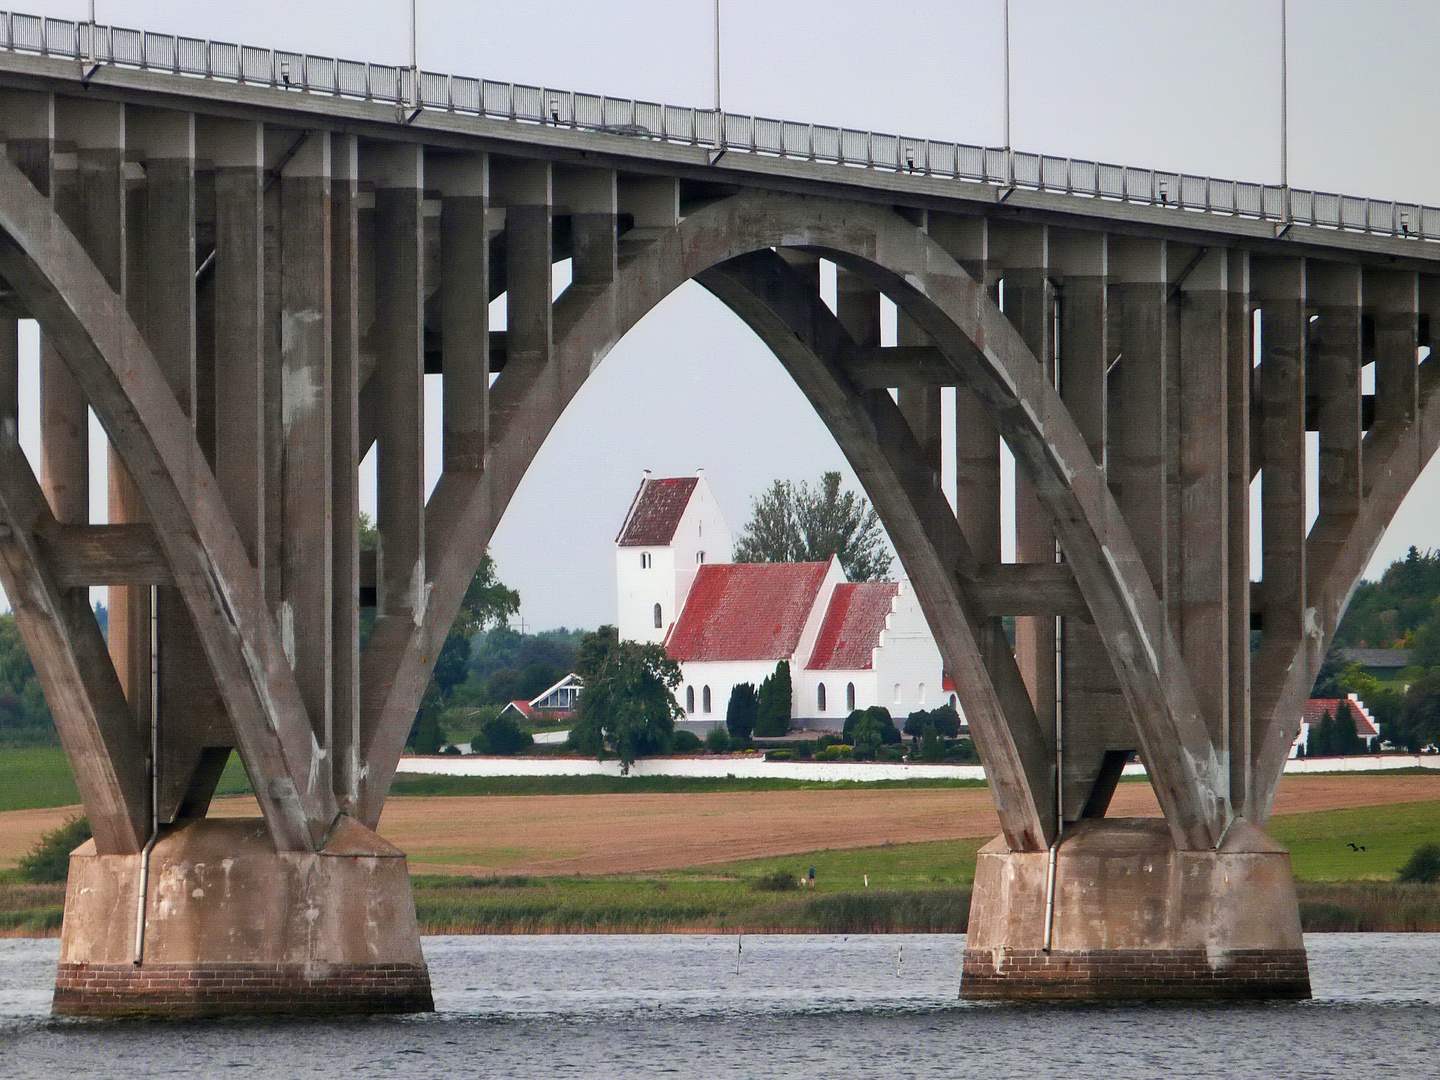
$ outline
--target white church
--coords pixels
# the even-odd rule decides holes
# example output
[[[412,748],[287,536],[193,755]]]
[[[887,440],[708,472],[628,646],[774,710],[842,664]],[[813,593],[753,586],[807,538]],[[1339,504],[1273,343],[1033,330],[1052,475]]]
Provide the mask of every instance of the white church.
[[[917,710],[956,703],[936,645],[908,582],[848,583],[837,559],[815,563],[733,564],[733,538],[701,469],[694,477],[653,478],[646,472],[617,538],[618,632],[622,639],[663,644],[683,672],[677,696],[689,719],[723,722],[732,687],[746,681],[758,687],[782,659],[790,663],[792,683],[792,725],[812,729],[839,728],[851,710],[882,704],[898,720]]]

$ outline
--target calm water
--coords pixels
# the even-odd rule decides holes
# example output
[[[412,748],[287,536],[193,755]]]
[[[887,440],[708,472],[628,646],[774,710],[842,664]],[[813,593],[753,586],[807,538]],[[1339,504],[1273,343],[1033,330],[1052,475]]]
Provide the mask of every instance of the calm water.
[[[885,1076],[1126,1078],[1131,1077],[1440,1077],[1440,935],[1319,935],[1308,938],[1315,1002],[1248,1006],[1015,1007],[956,1002],[960,938],[941,936],[745,937],[739,965],[734,937],[653,936],[449,937],[425,939],[439,1012],[431,1016],[388,1020],[188,1023],[52,1021],[48,1015],[57,941],[0,940],[0,1077],[189,1077],[478,1077],[804,1077]]]

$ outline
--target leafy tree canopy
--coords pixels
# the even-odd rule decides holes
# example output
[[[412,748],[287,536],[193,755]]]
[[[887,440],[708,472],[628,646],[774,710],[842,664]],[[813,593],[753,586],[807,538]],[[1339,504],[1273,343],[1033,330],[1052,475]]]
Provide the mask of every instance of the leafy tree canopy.
[[[1391,564],[1378,582],[1365,581],[1358,585],[1336,634],[1335,645],[1345,647],[1367,646],[1372,648],[1411,647],[1424,626],[1436,623],[1440,612],[1435,603],[1440,599],[1440,552],[1429,550],[1422,553],[1413,545],[1405,557]],[[1432,664],[1440,664],[1439,648]]]
[[[752,517],[743,529],[733,554],[736,562],[795,562],[824,561],[836,555],[850,581],[881,581],[888,575],[892,561],[883,529],[876,514],[863,497],[853,492],[840,490],[840,473],[824,472],[818,486],[813,489],[805,482],[775,481],[769,490],[753,501]]]
[[[663,751],[668,745],[677,719],[684,715],[673,694],[681,679],[679,666],[660,645],[619,640],[615,626],[603,626],[583,639],[576,657],[576,670],[585,683],[577,701],[576,720],[569,739],[576,748],[600,757],[608,747],[620,760],[623,771],[628,772],[636,759],[643,754]]]

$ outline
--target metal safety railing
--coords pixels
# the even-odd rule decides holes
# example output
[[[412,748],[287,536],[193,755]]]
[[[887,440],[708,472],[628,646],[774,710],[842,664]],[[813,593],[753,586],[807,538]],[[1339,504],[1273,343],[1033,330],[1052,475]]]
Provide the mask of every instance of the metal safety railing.
[[[0,49],[183,75],[471,115],[514,122],[571,128],[763,155],[914,174],[960,181],[1126,202],[1421,240],[1440,240],[1440,208],[1050,156],[625,99],[388,66],[15,13],[0,13]]]

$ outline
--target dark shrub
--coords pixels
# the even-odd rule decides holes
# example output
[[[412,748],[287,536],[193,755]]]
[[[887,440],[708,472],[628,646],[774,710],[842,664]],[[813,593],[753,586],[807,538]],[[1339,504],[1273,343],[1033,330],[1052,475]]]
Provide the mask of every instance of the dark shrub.
[[[712,753],[725,753],[730,751],[732,744],[729,734],[724,727],[715,727],[708,732],[705,739],[705,748]]]
[[[779,868],[775,870],[757,877],[754,882],[755,891],[772,892],[790,891],[798,888],[798,876],[786,868]]]
[[[1440,881],[1440,844],[1426,843],[1416,848],[1397,876],[1398,881],[1430,884]]]
[[[35,883],[61,883],[67,880],[69,854],[93,835],[87,818],[82,816],[72,818],[43,836],[31,851],[20,860],[18,867],[20,875],[25,881]]]
[[[794,753],[790,750],[781,749],[769,751],[764,755],[764,760],[781,762],[794,760]]]
[[[754,684],[748,683],[739,683],[733,687],[727,707],[726,720],[727,731],[734,742],[742,745],[748,743],[755,728],[759,712],[759,702]]]
[[[689,754],[694,753],[700,749],[702,745],[700,738],[693,732],[686,730],[679,730],[674,733],[671,739],[671,752],[677,754]]]
[[[846,719],[843,732],[844,741],[853,745],[866,744],[872,747],[895,744],[901,742],[901,734],[895,726],[887,709],[881,706],[873,706],[863,710],[855,710]]]
[[[472,742],[472,753],[509,756],[533,745],[534,741],[530,734],[520,729],[516,721],[508,713],[485,720]]]

